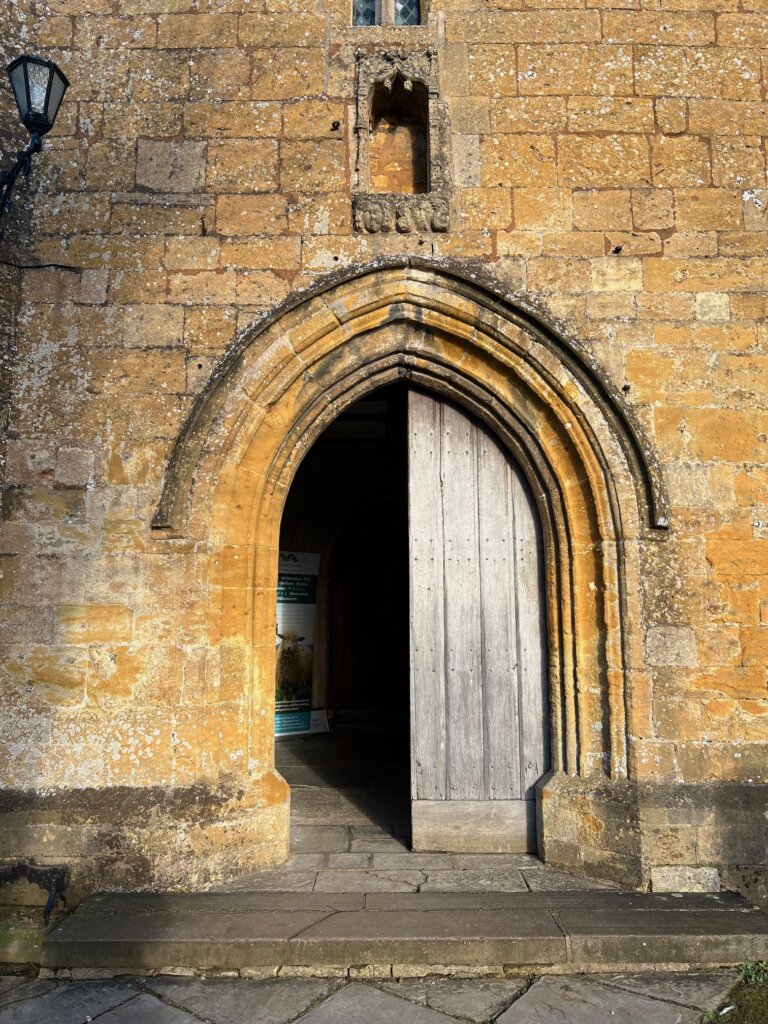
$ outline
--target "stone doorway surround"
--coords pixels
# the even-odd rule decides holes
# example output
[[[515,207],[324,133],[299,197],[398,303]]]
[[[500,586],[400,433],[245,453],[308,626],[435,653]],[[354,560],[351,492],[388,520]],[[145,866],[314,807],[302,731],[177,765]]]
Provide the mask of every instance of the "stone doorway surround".
[[[175,864],[164,862],[152,885],[179,885],[192,862],[196,879],[237,873],[286,859],[288,851],[289,789],[274,768],[273,711],[275,588],[281,514],[296,468],[317,437],[349,404],[390,381],[403,379],[460,403],[493,431],[523,469],[537,504],[544,530],[553,770],[539,788],[539,847],[547,861],[632,885],[648,884],[639,823],[637,738],[648,734],[650,695],[643,659],[639,555],[640,540],[664,539],[666,502],[655,458],[630,410],[591,356],[575,340],[563,337],[519,299],[450,266],[411,258],[383,261],[327,279],[311,291],[294,297],[247,332],[216,370],[175,445],[153,526],[170,544],[191,543],[196,547],[208,628],[210,715],[216,724],[218,751],[201,791],[217,794],[216,821],[191,844],[175,843]]]

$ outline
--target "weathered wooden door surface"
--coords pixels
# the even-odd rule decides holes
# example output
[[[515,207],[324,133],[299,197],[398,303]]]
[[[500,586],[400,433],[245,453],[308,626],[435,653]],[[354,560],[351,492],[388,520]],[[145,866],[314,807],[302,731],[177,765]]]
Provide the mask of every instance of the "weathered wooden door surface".
[[[541,536],[537,512],[523,474],[492,433],[471,415],[436,397],[410,391],[408,417],[409,491],[412,813],[414,849],[523,852],[536,850],[533,786],[549,766],[549,734]]]

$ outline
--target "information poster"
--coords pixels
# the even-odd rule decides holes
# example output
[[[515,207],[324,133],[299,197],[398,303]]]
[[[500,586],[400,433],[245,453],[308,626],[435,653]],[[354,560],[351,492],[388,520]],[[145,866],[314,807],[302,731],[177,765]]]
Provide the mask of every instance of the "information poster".
[[[312,690],[314,667],[316,603],[319,555],[315,553],[280,551],[277,596],[276,679],[275,735],[282,736],[310,733]]]

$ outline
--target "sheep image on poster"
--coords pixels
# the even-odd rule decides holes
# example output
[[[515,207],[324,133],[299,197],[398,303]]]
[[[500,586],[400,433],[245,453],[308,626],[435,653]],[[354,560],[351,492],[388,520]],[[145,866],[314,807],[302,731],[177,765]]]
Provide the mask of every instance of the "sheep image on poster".
[[[282,703],[307,700],[311,698],[314,654],[313,649],[305,644],[305,637],[300,635],[294,630],[288,630],[277,635],[280,642],[277,650],[276,669],[276,700]]]
[[[277,600],[275,706],[275,732],[277,736],[295,735],[310,732],[310,719],[314,665],[316,599],[319,555],[303,552],[281,551],[279,557]]]

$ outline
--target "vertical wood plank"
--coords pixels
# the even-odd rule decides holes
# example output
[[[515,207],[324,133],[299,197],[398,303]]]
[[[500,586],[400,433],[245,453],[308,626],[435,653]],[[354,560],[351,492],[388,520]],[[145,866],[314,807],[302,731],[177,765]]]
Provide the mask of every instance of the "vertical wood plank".
[[[474,800],[483,796],[483,730],[480,593],[478,563],[476,446],[478,433],[468,417],[445,402],[442,406],[442,431],[441,476],[443,496],[443,535],[445,558],[445,632],[447,708],[448,799]]]
[[[493,800],[519,799],[522,795],[519,747],[517,629],[514,590],[514,554],[513,516],[508,480],[507,457],[496,440],[482,425],[478,425],[478,479],[479,569],[482,616],[483,676],[485,798]]]
[[[440,474],[441,445],[440,404],[427,396],[410,390],[408,402],[408,481],[410,569],[411,783],[413,799],[433,800],[447,798],[446,769],[446,711],[445,688],[444,557],[442,527],[442,500]]]
[[[510,490],[514,515],[515,588],[518,629],[518,662],[520,670],[520,721],[521,725],[520,750],[524,791],[523,796],[533,798],[533,785],[548,768],[550,761],[545,645],[546,641],[543,594],[543,556],[537,511],[533,499],[518,467],[509,461]]]

